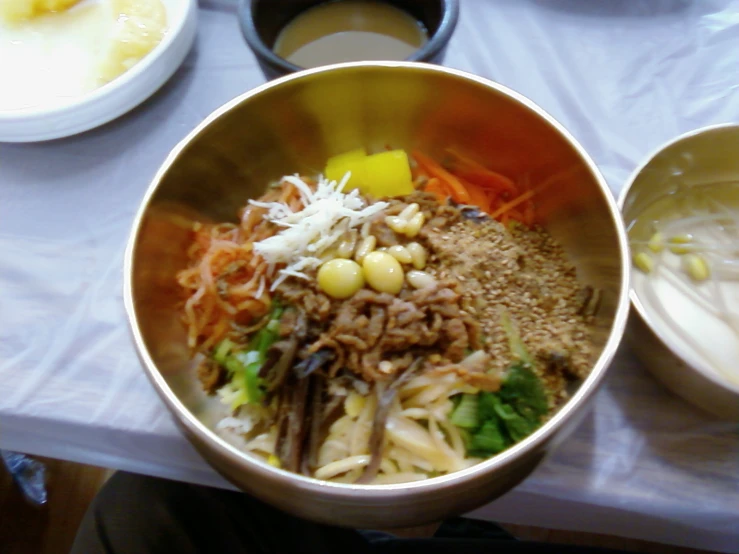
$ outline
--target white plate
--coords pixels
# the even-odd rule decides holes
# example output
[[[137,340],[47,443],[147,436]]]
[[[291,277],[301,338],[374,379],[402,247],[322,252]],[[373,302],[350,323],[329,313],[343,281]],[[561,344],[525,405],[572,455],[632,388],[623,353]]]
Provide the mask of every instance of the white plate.
[[[94,128],[110,121],[129,111],[149,97],[167,81],[181,64],[191,47],[196,34],[197,0],[162,0],[166,10],[168,30],[162,42],[132,68],[110,82],[65,104],[51,107],[36,107],[11,111],[0,111],[0,142],[26,142],[41,141],[69,136]],[[3,75],[2,80],[8,83],[13,77],[9,75]]]

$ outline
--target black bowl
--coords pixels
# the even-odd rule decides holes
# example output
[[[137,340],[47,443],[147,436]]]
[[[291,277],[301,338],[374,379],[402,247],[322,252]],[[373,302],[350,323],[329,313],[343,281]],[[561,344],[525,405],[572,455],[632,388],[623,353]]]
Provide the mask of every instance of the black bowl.
[[[326,3],[327,0],[240,0],[238,15],[241,29],[247,43],[254,53],[265,76],[271,79],[304,69],[278,56],[272,49],[281,30],[299,14],[316,5]],[[435,63],[441,63],[447,46],[457,22],[459,9],[459,0],[390,0],[389,3],[407,12],[423,24],[428,31],[429,39],[424,45],[413,53],[407,60]]]

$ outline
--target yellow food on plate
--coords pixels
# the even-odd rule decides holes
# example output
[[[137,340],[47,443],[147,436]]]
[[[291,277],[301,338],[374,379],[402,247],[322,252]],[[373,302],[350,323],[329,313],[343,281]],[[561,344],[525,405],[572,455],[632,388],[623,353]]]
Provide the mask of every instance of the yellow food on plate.
[[[123,74],[150,53],[163,38],[167,31],[167,12],[161,0],[84,0],[77,2],[69,0],[0,0],[0,74],[3,78],[3,85],[0,89],[0,112],[13,111],[39,107],[49,108],[73,102]]]
[[[110,52],[101,65],[100,78],[105,82],[110,81],[123,73],[132,67],[152,50],[162,39],[166,30],[167,20],[165,8],[159,0],[112,0],[113,9],[116,16],[116,27]]]
[[[0,18],[10,22],[17,22],[24,21],[49,12],[60,12],[65,10],[80,2],[82,0],[0,0]]]

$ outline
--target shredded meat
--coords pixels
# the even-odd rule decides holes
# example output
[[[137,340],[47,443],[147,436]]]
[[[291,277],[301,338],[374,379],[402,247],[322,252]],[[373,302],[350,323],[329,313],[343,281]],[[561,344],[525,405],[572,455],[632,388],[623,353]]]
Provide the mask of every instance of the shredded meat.
[[[309,346],[304,356],[325,348],[335,351],[336,357],[328,372],[331,377],[344,367],[370,382],[385,380],[409,367],[419,349],[431,348],[446,360],[457,362],[462,360],[467,349],[479,343],[478,328],[473,319],[464,313],[460,305],[461,296],[455,288],[459,285],[454,281],[441,281],[434,287],[418,290],[404,288],[398,296],[362,289],[349,300],[331,302],[329,325]],[[316,293],[308,294],[303,283],[291,281],[283,287],[286,300],[299,305],[310,318],[320,322],[325,321],[323,313],[311,311],[309,307],[314,305]]]
[[[331,301],[325,294],[321,293],[310,287],[304,285],[298,286],[300,282],[296,282],[294,286],[282,287],[280,291],[286,303],[301,307],[306,314],[310,314],[311,319],[323,322],[327,321],[331,313]]]
[[[397,235],[390,229],[386,226],[383,219],[375,219],[372,223],[370,229],[370,233],[375,236],[378,246],[385,247],[393,246],[400,244]]]
[[[385,212],[386,215],[397,215],[408,205],[412,203],[417,203],[420,209],[427,217],[446,212],[448,205],[440,205],[434,194],[417,191],[401,199],[395,198],[388,199],[389,205]],[[454,207],[452,211],[457,211]]]
[[[469,340],[466,327],[462,321],[458,319],[449,319],[443,326],[445,337],[449,344],[446,350],[446,357],[453,361],[460,361],[464,358],[464,353],[469,344]]]
[[[286,310],[280,319],[278,332],[280,337],[284,338],[291,335],[295,331],[298,326],[299,312],[296,310]]]

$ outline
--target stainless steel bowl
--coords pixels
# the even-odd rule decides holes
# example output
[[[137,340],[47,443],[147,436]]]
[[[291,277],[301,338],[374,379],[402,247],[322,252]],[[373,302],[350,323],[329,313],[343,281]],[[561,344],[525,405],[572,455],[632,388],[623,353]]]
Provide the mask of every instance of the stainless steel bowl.
[[[674,177],[679,173],[681,185],[701,185],[706,183],[739,180],[739,124],[726,124],[696,130],[679,137],[660,147],[639,167],[634,171],[618,199],[627,227],[634,223],[647,206],[662,196],[672,193],[676,182]],[[627,333],[629,344],[647,368],[672,392],[715,415],[734,421],[739,420],[739,386],[724,379],[707,365],[693,362],[684,345],[673,340],[659,328],[656,317],[633,289],[630,298],[638,317],[632,318]]]
[[[470,510],[503,494],[524,479],[556,444],[562,441],[586,412],[622,337],[628,312],[629,262],[625,231],[614,200],[592,160],[568,132],[535,104],[505,87],[465,73],[436,66],[406,62],[367,62],[329,66],[281,78],[240,96],[216,111],[172,151],[151,183],[137,215],[127,250],[125,264],[125,302],[138,351],[149,378],[187,437],[212,466],[240,488],[280,508],[306,518],[329,523],[364,528],[404,527],[433,521]],[[380,486],[327,483],[284,471],[237,451],[210,430],[222,408],[201,392],[190,362],[178,306],[180,299],[174,274],[185,265],[190,226],[194,220],[236,221],[237,209],[262,192],[266,183],[287,173],[318,173],[329,156],[361,146],[376,150],[388,144],[400,148],[419,148],[433,155],[453,146],[515,178],[526,174],[533,184],[549,178],[553,182],[539,198],[538,211],[547,228],[564,245],[582,280],[603,292],[593,340],[598,357],[589,377],[581,383],[565,406],[533,435],[500,455],[467,470],[421,482]]]

